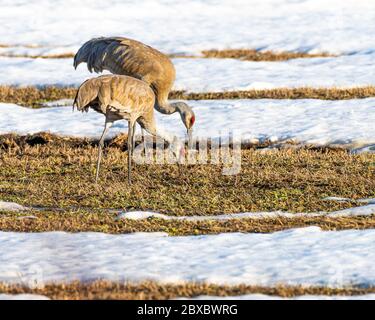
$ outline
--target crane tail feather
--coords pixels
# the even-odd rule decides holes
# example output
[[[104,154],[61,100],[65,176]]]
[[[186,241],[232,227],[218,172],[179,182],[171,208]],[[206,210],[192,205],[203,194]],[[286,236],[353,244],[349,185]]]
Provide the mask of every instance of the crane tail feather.
[[[76,69],[81,62],[86,62],[88,70],[92,73],[93,72],[100,73],[104,70],[105,66],[105,61],[108,45],[114,40],[111,38],[95,38],[90,40],[83,44],[74,57],[74,61],[73,65]]]

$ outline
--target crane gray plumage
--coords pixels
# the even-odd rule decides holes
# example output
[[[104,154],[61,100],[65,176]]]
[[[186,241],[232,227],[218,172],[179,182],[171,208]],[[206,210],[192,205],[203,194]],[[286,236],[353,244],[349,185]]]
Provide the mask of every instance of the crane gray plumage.
[[[177,102],[171,103],[167,100],[175,79],[175,69],[171,60],[164,54],[153,48],[138,41],[121,37],[103,37],[91,39],[82,46],[74,57],[74,67],[76,68],[81,62],[86,62],[89,71],[99,73],[107,70],[114,74],[125,75],[133,77],[144,81],[150,85],[155,94],[156,98],[154,107],[158,111],[164,114],[171,114],[178,111],[188,132],[189,140],[191,139],[192,130],[195,120],[195,115],[190,106],[183,102]]]
[[[131,160],[134,148],[134,131],[136,123],[152,135],[160,137],[169,142],[175,155],[178,156],[179,160],[184,151],[184,144],[174,136],[165,131],[160,130],[157,126],[155,121],[154,112],[155,96],[154,92],[146,82],[132,77],[119,75],[105,75],[90,79],[81,84],[74,99],[73,108],[77,108],[79,111],[86,112],[91,108],[105,116],[105,126],[99,142],[98,155],[96,174],[96,183],[98,179],[104,141],[105,136],[109,129],[115,121],[123,119],[128,120],[128,181],[131,182]]]

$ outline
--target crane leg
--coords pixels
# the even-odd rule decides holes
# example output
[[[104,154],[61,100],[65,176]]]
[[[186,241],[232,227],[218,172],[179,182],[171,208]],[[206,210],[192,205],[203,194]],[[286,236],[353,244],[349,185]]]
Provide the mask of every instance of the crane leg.
[[[135,138],[136,128],[136,121],[133,125],[132,136],[132,153],[134,153],[135,145],[135,140],[136,136]]]
[[[141,142],[142,140],[143,149],[142,153],[145,152],[146,149],[144,148],[146,148],[145,143],[145,132],[142,126],[141,129],[141,140],[142,138]]]
[[[102,151],[104,144],[104,139],[106,134],[113,123],[109,121],[106,120],[105,125],[103,132],[99,141],[98,156],[97,162],[96,173],[95,183],[99,182],[98,181],[100,165],[101,160],[102,156]]]
[[[131,171],[132,157],[133,135],[134,135],[133,130],[134,128],[130,121],[128,121],[128,183],[131,184]]]

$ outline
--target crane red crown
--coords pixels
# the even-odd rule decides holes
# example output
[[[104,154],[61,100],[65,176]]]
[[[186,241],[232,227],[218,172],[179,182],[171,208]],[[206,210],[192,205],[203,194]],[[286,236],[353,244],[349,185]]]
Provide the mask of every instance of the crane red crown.
[[[190,120],[190,126],[192,127],[194,125],[195,121],[195,116],[192,116]]]

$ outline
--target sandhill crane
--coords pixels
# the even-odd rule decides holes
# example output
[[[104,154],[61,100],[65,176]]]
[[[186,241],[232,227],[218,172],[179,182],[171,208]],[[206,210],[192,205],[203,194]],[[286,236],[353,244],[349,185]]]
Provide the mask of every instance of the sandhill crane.
[[[179,160],[184,153],[184,144],[173,135],[157,127],[155,122],[154,113],[155,94],[148,84],[143,81],[128,76],[118,75],[105,75],[90,79],[81,84],[76,95],[73,105],[80,111],[87,112],[90,107],[96,111],[105,115],[105,125],[99,143],[95,182],[98,182],[99,171],[102,154],[102,150],[105,136],[114,121],[124,119],[128,121],[128,182],[131,183],[131,162],[134,146],[134,128],[137,121],[141,127],[154,136],[158,136],[170,143],[172,150]]]
[[[148,83],[155,92],[156,98],[155,109],[164,114],[171,114],[178,111],[187,130],[189,141],[191,143],[192,130],[195,120],[195,115],[190,106],[183,102],[169,103],[168,96],[175,79],[175,69],[170,59],[164,54],[153,48],[135,40],[119,37],[103,37],[92,39],[85,43],[76,54],[74,58],[74,67],[76,68],[81,62],[86,62],[89,71],[101,72],[107,70],[114,74],[126,75],[140,79]]]

